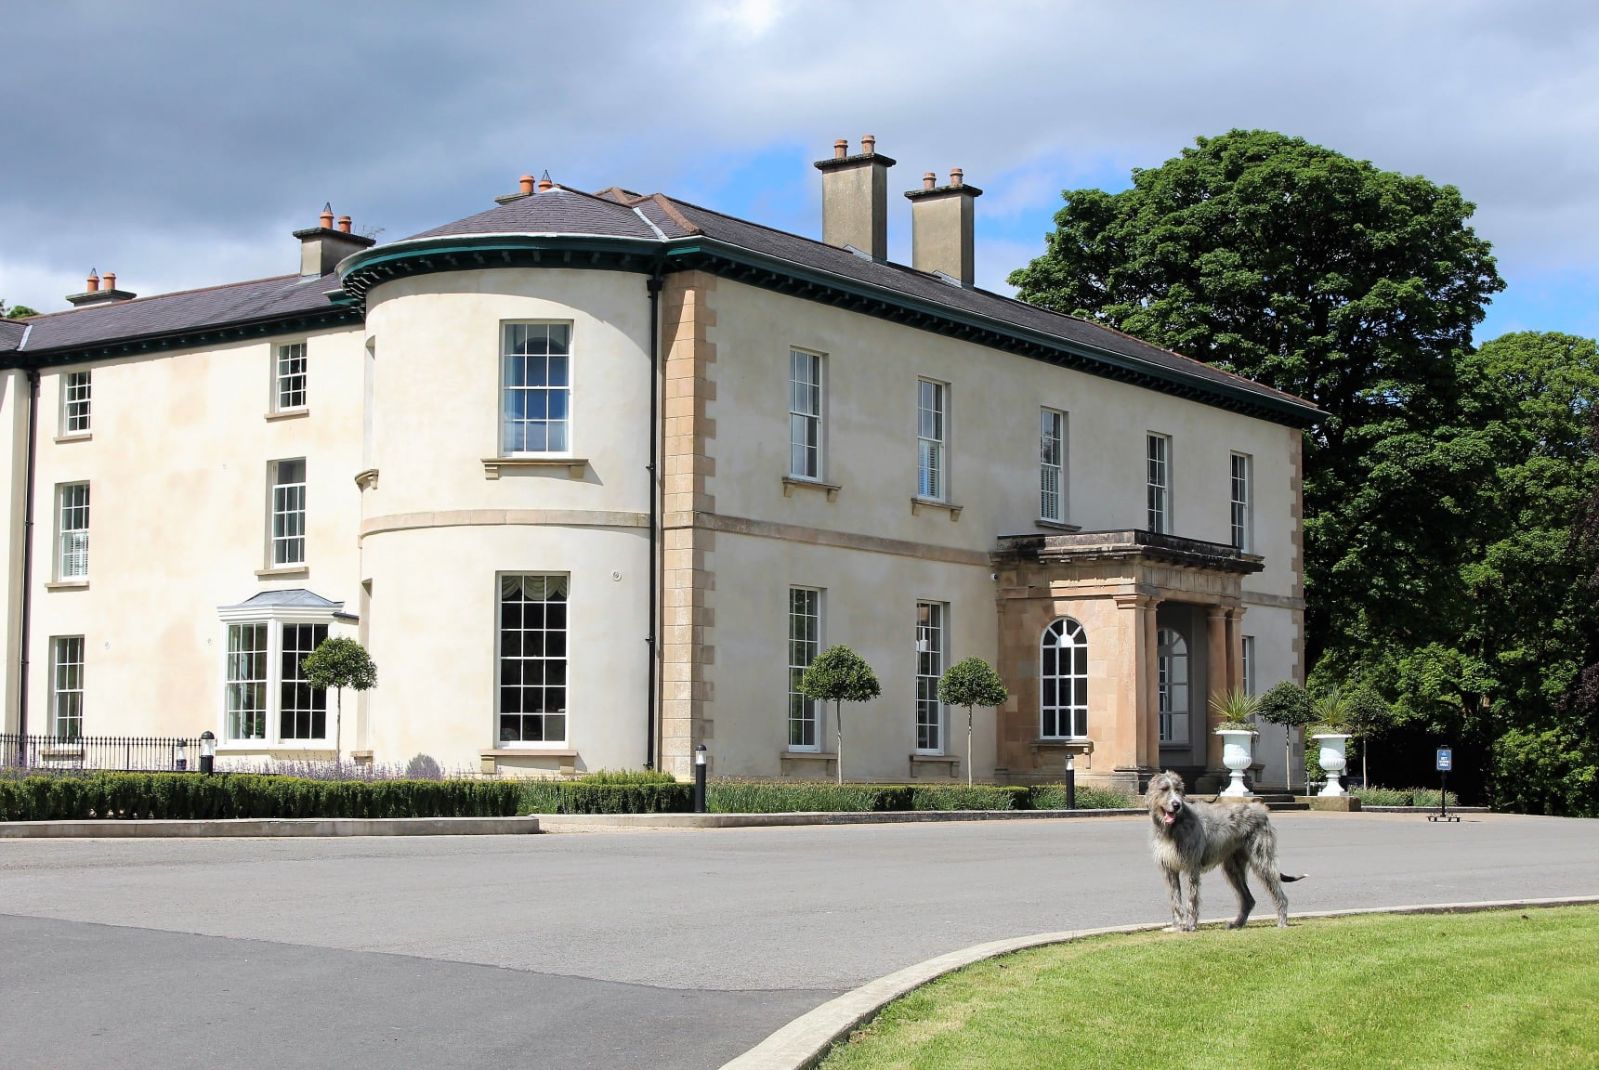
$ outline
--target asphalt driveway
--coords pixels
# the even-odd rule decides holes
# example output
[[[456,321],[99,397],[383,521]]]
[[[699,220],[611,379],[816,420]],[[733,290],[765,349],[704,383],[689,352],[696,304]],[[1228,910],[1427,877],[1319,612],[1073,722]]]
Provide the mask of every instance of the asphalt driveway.
[[[425,1067],[714,1068],[782,1024],[841,991],[904,966],[969,944],[1041,931],[1164,920],[1164,889],[1148,858],[1143,817],[1086,820],[429,838],[294,840],[0,841],[0,1064],[9,1067]],[[1599,893],[1599,822],[1475,815],[1446,827],[1409,815],[1278,814],[1283,869],[1313,876],[1288,888],[1294,910]],[[1233,904],[1224,882],[1212,875],[1201,915],[1220,918]]]

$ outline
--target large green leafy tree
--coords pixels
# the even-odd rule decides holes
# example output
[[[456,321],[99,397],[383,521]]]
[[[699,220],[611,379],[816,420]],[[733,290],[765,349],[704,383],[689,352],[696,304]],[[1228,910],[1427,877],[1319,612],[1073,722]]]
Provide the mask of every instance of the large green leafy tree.
[[[18,319],[39,315],[37,311],[25,305],[7,305],[3,298],[0,298],[0,318]]]
[[[1428,630],[1438,592],[1452,586],[1469,493],[1489,459],[1441,450],[1429,431],[1447,418],[1457,394],[1455,367],[1491,294],[1503,288],[1487,244],[1467,224],[1474,207],[1452,186],[1387,171],[1297,138],[1265,131],[1234,131],[1198,142],[1158,168],[1134,170],[1132,188],[1114,194],[1094,189],[1067,191],[1044,255],[1010,276],[1024,300],[1094,320],[1307,398],[1327,412],[1305,437],[1307,619],[1311,658],[1393,642],[1412,644]]]

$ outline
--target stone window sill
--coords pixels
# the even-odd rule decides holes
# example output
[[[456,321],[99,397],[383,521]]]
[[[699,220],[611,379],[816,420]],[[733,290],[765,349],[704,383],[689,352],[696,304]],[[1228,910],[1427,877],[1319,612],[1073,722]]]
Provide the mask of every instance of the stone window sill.
[[[47,590],[77,590],[89,588],[89,579],[56,580],[46,582],[45,586]]]
[[[503,747],[482,749],[480,753],[480,772],[486,775],[493,775],[501,772],[520,769],[528,772],[528,766],[518,766],[518,762],[541,759],[555,759],[557,763],[557,773],[562,776],[575,776],[579,753],[572,749],[552,748],[548,749],[529,747],[525,748]]]
[[[265,414],[265,419],[269,422],[290,420],[309,416],[308,408],[298,408],[270,411]]]
[[[588,466],[588,460],[583,458],[557,457],[497,457],[482,459],[486,479],[500,479],[503,471],[557,471],[564,469],[568,478],[582,478]]]
[[[1068,523],[1040,518],[1035,521],[1036,526],[1042,529],[1071,533],[1082,531],[1081,526]]]
[[[909,758],[909,774],[911,778],[920,778],[922,768],[937,766],[944,766],[944,775],[954,777],[957,773],[961,761],[959,757],[943,755],[911,754]]]
[[[785,476],[782,480],[784,497],[791,497],[796,490],[825,493],[827,501],[832,502],[836,500],[841,487],[835,484],[789,476]]]
[[[270,757],[282,755],[291,755],[295,758],[319,756],[331,757],[335,751],[323,741],[288,741],[273,743],[250,740],[231,742],[217,742],[215,753],[219,756],[242,757]]]
[[[947,502],[919,497],[912,497],[911,502],[911,510],[913,515],[918,515],[923,511],[945,511],[952,522],[958,520],[964,507]]]
[[[789,750],[784,750],[779,753],[781,771],[787,772],[790,766],[803,763],[822,763],[830,768],[837,760],[837,752]]]
[[[1032,750],[1035,754],[1041,751],[1069,751],[1076,754],[1091,754],[1094,749],[1093,739],[1082,738],[1044,739],[1040,738],[1033,741],[1031,745]]]
[[[273,567],[255,570],[255,574],[260,578],[308,577],[309,569],[307,565],[297,565],[291,566]]]
[[[54,437],[54,442],[58,444],[87,441],[92,440],[92,432],[76,432],[59,434]]]

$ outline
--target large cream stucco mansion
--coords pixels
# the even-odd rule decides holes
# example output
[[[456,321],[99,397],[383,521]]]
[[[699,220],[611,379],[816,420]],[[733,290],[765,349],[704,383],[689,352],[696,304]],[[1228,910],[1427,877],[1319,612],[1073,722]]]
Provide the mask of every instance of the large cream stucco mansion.
[[[972,216],[977,187],[927,178],[909,193],[915,266],[886,261],[889,159],[869,140],[822,161],[824,243],[657,195],[582,192],[528,179],[491,209],[403,240],[375,244],[329,214],[296,236],[297,273],[142,299],[94,277],[71,311],[0,323],[0,475],[11,513],[3,534],[5,731],[61,735],[217,735],[220,760],[333,756],[334,701],[304,685],[298,660],[327,634],[358,637],[379,665],[379,687],[345,703],[337,741],[343,757],[397,764],[425,752],[446,768],[545,774],[654,764],[683,775],[703,742],[717,774],[830,777],[837,759],[833,717],[794,694],[800,669],[823,647],[847,643],[875,666],[882,697],[844,709],[850,779],[966,778],[965,714],[936,702],[937,675],[969,654],[997,664],[1013,694],[1002,709],[977,711],[974,771],[980,780],[1056,780],[1070,751],[1084,781],[1133,785],[1156,766],[1219,771],[1206,696],[1231,685],[1265,686],[1303,674],[1300,431],[1316,411],[1299,399],[1082,321],[1027,306],[973,286]],[[1266,783],[1283,783],[1281,733],[1256,747]]]

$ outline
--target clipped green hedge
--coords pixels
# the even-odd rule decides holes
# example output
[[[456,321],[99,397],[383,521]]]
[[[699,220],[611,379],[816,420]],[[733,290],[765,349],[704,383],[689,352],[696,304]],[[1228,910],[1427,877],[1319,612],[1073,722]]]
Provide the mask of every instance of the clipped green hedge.
[[[518,812],[550,814],[601,814],[684,813],[692,811],[692,785],[678,783],[669,779],[665,782],[634,782],[529,780],[518,782],[515,789],[519,792]]]
[[[1025,786],[967,785],[938,784],[934,785],[917,785],[912,788],[912,809],[922,811],[979,810],[1008,811],[1031,809],[1029,789]]]
[[[712,780],[707,784],[707,811],[714,813],[872,812],[882,812],[912,809],[912,789],[904,785],[838,784],[833,782]]]
[[[1348,794],[1359,799],[1363,806],[1385,806],[1418,807],[1436,809],[1440,806],[1439,789],[1417,788],[1396,789],[1377,786],[1351,788]],[[1458,796],[1452,791],[1448,793],[1448,806],[1458,806]]]
[[[518,813],[519,787],[508,782],[459,780],[317,780],[261,774],[110,773],[57,774],[0,780],[0,820],[78,820],[98,818],[224,819],[231,818],[370,818],[464,816],[510,816]]]
[[[1078,786],[1075,793],[1076,808],[1080,810],[1137,808],[1140,804],[1137,798],[1128,794],[1102,788]],[[1066,808],[1066,794],[1064,784],[1043,784],[1030,787],[1030,809],[1053,810]]]

